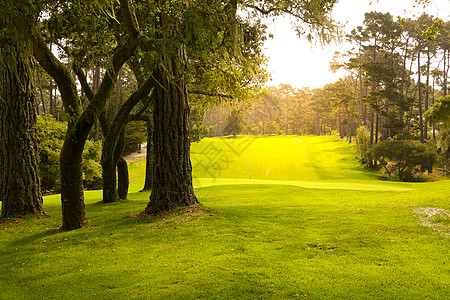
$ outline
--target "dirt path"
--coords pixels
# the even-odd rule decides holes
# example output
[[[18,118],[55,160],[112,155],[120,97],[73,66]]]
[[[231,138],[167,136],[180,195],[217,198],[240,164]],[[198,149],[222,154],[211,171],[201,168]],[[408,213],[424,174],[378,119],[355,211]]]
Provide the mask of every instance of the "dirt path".
[[[128,154],[129,155],[124,156],[124,159],[128,162],[133,161],[140,157],[145,156],[146,156],[147,152],[147,144],[145,143],[143,144],[141,144],[141,151],[136,152]]]

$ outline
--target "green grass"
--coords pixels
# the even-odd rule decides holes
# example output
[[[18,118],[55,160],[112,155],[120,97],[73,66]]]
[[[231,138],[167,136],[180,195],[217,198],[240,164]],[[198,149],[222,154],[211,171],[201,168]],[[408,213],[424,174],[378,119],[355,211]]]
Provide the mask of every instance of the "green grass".
[[[149,193],[138,193],[143,184],[144,162],[137,161],[130,165],[131,184],[129,199],[122,203],[101,204],[101,191],[86,191],[86,208],[90,224],[82,229],[67,232],[57,229],[61,222],[59,196],[44,197],[45,210],[54,218],[4,220],[0,225],[0,299],[197,299],[289,299],[297,297],[315,299],[448,299],[450,294],[450,240],[444,229],[448,229],[448,217],[439,210],[440,214],[426,219],[437,226],[424,226],[415,209],[430,207],[450,210],[450,181],[422,183],[377,182],[374,173],[365,170],[360,166],[350,145],[333,137],[241,137],[236,139],[206,139],[192,146],[192,158],[197,196],[202,204],[199,208],[178,210],[158,217],[144,218],[139,216],[148,201]]]

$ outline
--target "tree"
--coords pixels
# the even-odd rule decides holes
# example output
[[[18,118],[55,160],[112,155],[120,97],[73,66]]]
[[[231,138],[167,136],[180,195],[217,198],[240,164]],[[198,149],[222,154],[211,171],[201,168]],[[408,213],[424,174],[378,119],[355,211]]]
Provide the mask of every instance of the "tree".
[[[90,102],[84,110],[80,97],[77,90],[77,86],[68,66],[58,60],[50,50],[44,37],[46,29],[53,30],[53,38],[59,38],[66,41],[66,52],[72,54],[74,59],[83,59],[87,54],[82,51],[77,51],[83,42],[88,43],[93,40],[92,35],[83,36],[78,30],[93,30],[85,23],[76,23],[81,19],[98,20],[98,15],[94,10],[95,5],[86,5],[82,2],[78,3],[49,3],[48,10],[50,18],[42,24],[32,22],[24,23],[25,29],[23,33],[26,38],[31,41],[34,56],[43,68],[53,77],[59,88],[64,107],[69,116],[68,127],[60,156],[61,184],[61,197],[63,217],[62,228],[67,229],[75,229],[87,224],[84,201],[82,163],[82,153],[90,130],[104,109],[107,101],[113,91],[117,75],[122,66],[134,53],[139,43],[136,35],[127,29],[135,25],[130,1],[120,1],[121,15],[123,19],[121,23],[125,33],[117,42],[110,55],[105,74],[97,91]],[[34,13],[33,20],[37,20],[37,15],[40,11],[32,11],[35,7],[33,1],[20,2],[20,12],[19,16],[23,17],[30,12]],[[114,35],[108,35],[104,34],[96,37],[114,39]],[[57,24],[64,23],[65,26],[51,26],[53,21]],[[93,24],[97,24],[94,20]]]
[[[198,1],[197,5],[185,6],[176,2],[164,2],[157,19],[157,38],[171,43],[163,43],[158,61],[160,65],[156,69],[155,77],[160,84],[156,88],[156,99],[153,113],[155,130],[154,136],[155,154],[155,162],[153,184],[153,188],[149,203],[145,211],[148,214],[155,214],[179,206],[191,205],[198,202],[193,190],[190,158],[189,109],[185,77],[187,73],[185,72],[188,60],[195,53],[189,52],[189,45],[193,43],[188,37],[209,36],[202,26],[202,32],[183,32],[184,28],[193,29],[199,24],[196,20],[219,20],[218,24],[224,27],[225,31],[221,30],[222,44],[228,44],[235,47],[234,53],[227,53],[232,57],[231,61],[239,61],[245,48],[242,37],[242,32],[239,27],[243,25],[237,13],[239,5],[253,10],[249,12],[257,22],[258,16],[274,16],[284,14],[291,14],[297,18],[296,27],[299,33],[303,33],[302,21],[306,22],[315,34],[317,30],[323,41],[329,39],[333,26],[327,16],[335,1],[326,1],[314,6],[310,6],[301,1],[242,1],[232,1],[224,4]],[[198,14],[188,14],[198,8],[203,8],[203,12],[209,12],[208,18],[198,19]],[[234,64],[224,66],[232,69]],[[212,8],[216,9],[212,15],[210,13]],[[203,47],[205,40],[200,39]],[[217,24],[212,24],[213,28],[217,28]],[[229,72],[234,75],[239,72]]]
[[[433,166],[436,159],[436,153],[429,146],[418,141],[404,140],[391,140],[389,141],[384,141],[372,147],[369,151],[369,155],[374,159],[378,160],[383,167],[390,176],[397,176],[404,181],[413,181],[413,175],[421,171],[425,171],[432,172]]]
[[[33,89],[32,57],[30,44],[19,37],[24,29],[23,22],[15,13],[13,2],[8,0],[0,6],[0,135],[0,200],[2,204],[1,216],[6,217],[17,215],[36,214],[45,215],[42,199],[38,163],[36,117],[36,101]]]
[[[438,137],[437,142],[438,149],[440,149],[442,153],[445,153],[447,161],[449,159],[450,145],[450,96],[448,95],[441,98],[424,114],[426,120],[433,124],[440,124],[441,126]]]
[[[243,122],[242,113],[239,109],[235,108],[233,108],[230,112],[229,116],[228,116],[226,121],[224,130],[223,131],[224,135],[227,135],[232,134],[234,137],[241,132],[244,128],[243,124],[241,123]]]

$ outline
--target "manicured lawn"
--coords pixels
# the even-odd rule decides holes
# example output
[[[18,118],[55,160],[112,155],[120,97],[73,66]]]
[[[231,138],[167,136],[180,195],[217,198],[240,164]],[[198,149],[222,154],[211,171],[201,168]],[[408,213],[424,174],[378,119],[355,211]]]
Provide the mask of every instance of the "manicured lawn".
[[[101,191],[86,191],[87,213],[91,223],[82,229],[66,232],[57,229],[61,222],[59,196],[44,197],[45,209],[54,218],[37,220],[31,219],[6,220],[0,223],[0,299],[126,299],[130,298],[153,299],[289,299],[297,297],[315,299],[448,299],[450,295],[450,223],[445,215],[436,217],[415,213],[420,206],[450,210],[450,181],[408,184],[378,181],[375,175],[360,166],[350,145],[333,137],[242,137],[235,139],[206,139],[192,146],[195,189],[202,206],[192,209],[184,209],[149,219],[138,216],[148,202],[149,193],[138,193],[143,184],[144,163],[136,160],[130,167],[132,182],[129,198],[125,203],[101,204]]]

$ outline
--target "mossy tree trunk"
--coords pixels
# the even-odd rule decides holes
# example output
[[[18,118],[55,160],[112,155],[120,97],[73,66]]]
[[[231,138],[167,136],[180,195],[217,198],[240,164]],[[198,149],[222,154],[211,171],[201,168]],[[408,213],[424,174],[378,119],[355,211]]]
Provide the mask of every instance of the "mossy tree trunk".
[[[1,217],[7,217],[16,215],[37,214],[45,215],[42,200],[40,185],[37,144],[36,111],[36,100],[33,91],[32,79],[31,58],[29,51],[29,47],[25,42],[12,40],[13,45],[9,45],[0,50],[0,199],[2,203]]]
[[[157,214],[178,207],[196,205],[198,201],[194,193],[192,182],[192,168],[190,158],[189,112],[188,95],[183,76],[183,63],[186,58],[185,48],[182,44],[178,49],[178,54],[170,56],[164,55],[162,61],[164,68],[158,67],[155,75],[157,82],[154,108],[153,112],[154,120],[154,162],[152,191],[149,202],[145,210],[146,214]]]

